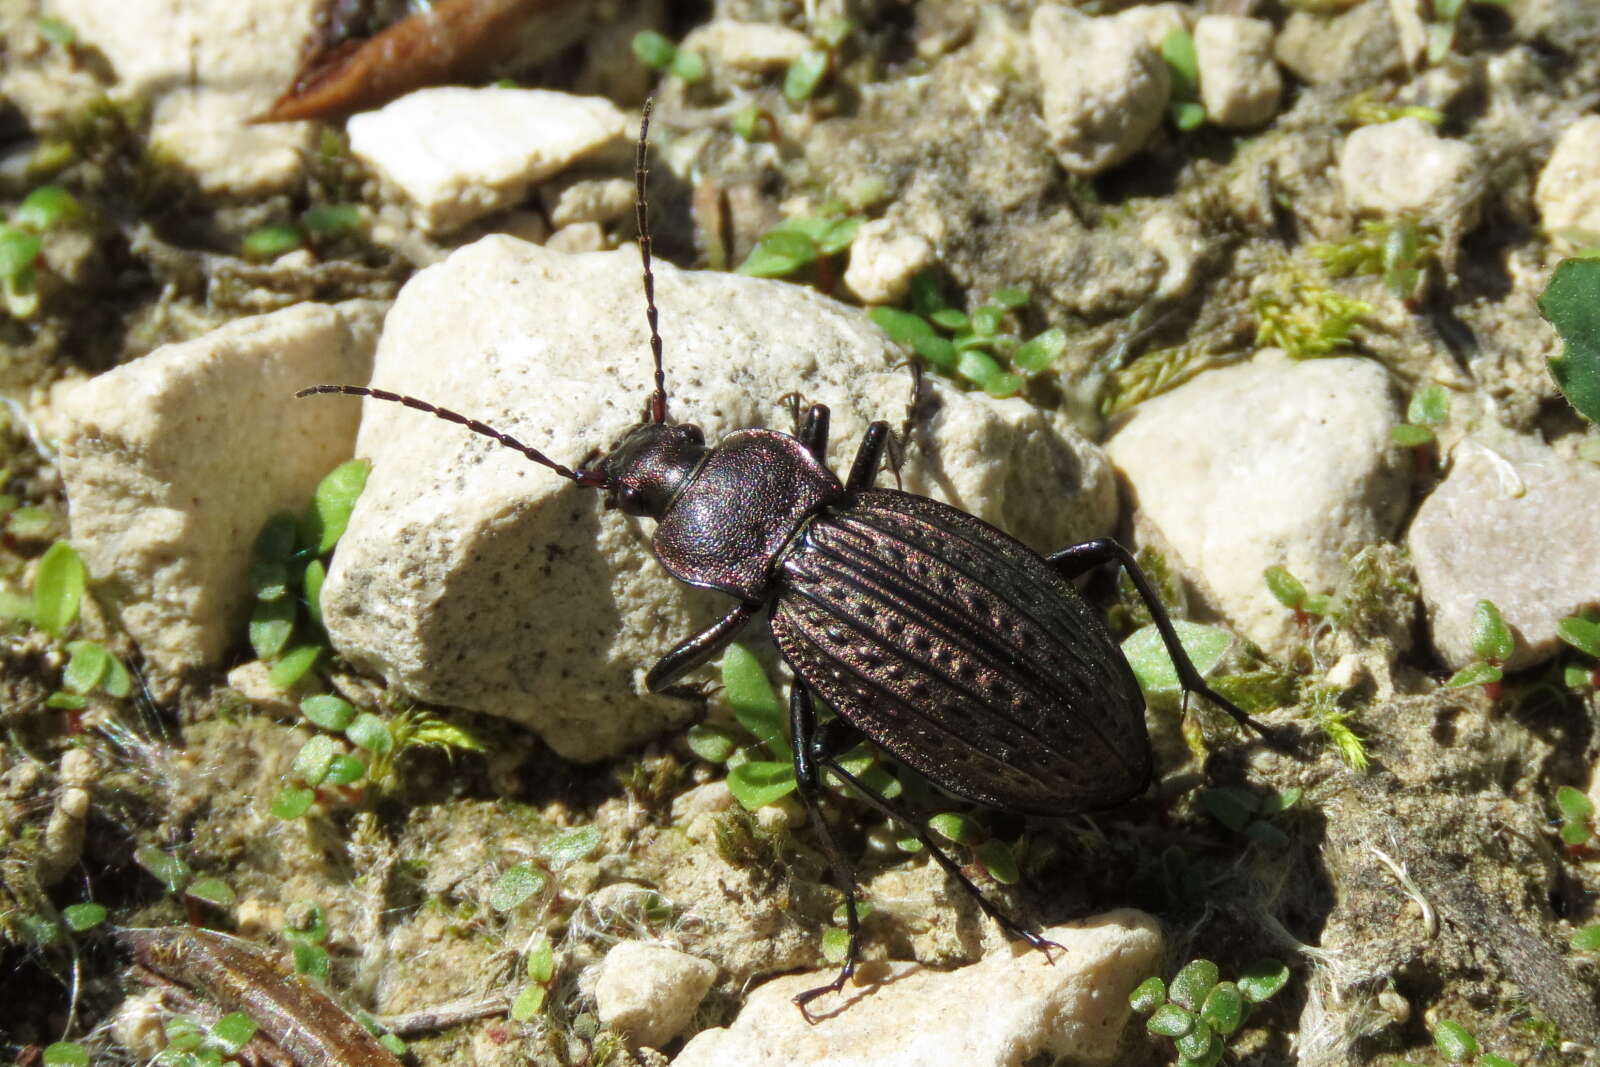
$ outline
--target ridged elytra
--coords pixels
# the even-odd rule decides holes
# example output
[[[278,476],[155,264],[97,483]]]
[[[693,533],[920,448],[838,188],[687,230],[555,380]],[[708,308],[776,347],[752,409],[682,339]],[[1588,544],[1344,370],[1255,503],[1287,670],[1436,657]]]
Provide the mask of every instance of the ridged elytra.
[[[489,437],[585,488],[602,490],[609,506],[656,521],[652,549],[663,568],[680,582],[730,595],[737,603],[718,622],[676,644],[646,675],[647,688],[657,692],[720,654],[755,615],[766,608],[779,651],[794,672],[790,716],[798,794],[819,830],[845,901],[849,944],[836,980],[793,998],[802,1011],[818,995],[843,989],[859,958],[860,932],[853,876],[830,839],[817,802],[822,768],[839,777],[882,814],[904,821],[936,861],[1007,933],[1047,952],[1054,944],[1017,924],[990,902],[931,838],[840,765],[838,757],[865,737],[949,792],[1015,814],[1062,815],[1116,805],[1144,791],[1153,773],[1143,696],[1126,658],[1070,579],[1104,563],[1122,565],[1151,613],[1186,692],[1198,693],[1265,737],[1268,730],[1208,687],[1187,656],[1147,578],[1124,547],[1105,537],[1042,557],[998,529],[946,503],[873,485],[894,438],[887,421],[871,423],[843,482],[826,467],[829,409],[814,404],[793,435],[762,428],[735,431],[709,447],[699,426],[669,421],[648,226],[646,153],[651,102],[645,102],[636,157],[636,208],[654,378],[644,420],[594,463],[573,470],[486,424],[409,396],[359,386],[318,384],[296,394],[338,393],[400,403]],[[813,693],[835,713],[819,723]]]

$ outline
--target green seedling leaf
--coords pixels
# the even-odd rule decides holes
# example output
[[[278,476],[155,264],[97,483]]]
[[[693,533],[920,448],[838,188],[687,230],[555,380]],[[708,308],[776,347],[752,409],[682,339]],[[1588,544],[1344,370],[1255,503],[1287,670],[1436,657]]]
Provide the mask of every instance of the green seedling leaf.
[[[1565,821],[1559,829],[1559,835],[1563,843],[1570,846],[1580,846],[1585,844],[1591,836],[1591,828],[1587,820]]]
[[[641,64],[658,71],[665,71],[670,65],[677,50],[674,44],[661,33],[651,30],[639,31],[631,40],[631,50]]]
[[[1174,101],[1170,106],[1170,113],[1175,127],[1181,131],[1187,132],[1195,129],[1204,124],[1207,114],[1202,104],[1197,101]]]
[[[239,1012],[233,1012],[222,1016],[210,1028],[210,1038],[226,1056],[235,1056],[254,1038],[258,1028],[256,1023],[246,1014]]]
[[[202,1025],[198,1020],[185,1016],[175,1016],[167,1019],[163,1025],[163,1030],[168,1043],[167,1048],[189,1053],[199,1048],[204,1041],[205,1033]],[[198,1057],[191,1056],[183,1062],[185,1066],[200,1063]]]
[[[367,765],[359,757],[347,753],[338,755],[331,761],[324,781],[325,786],[343,786],[352,785],[360,781],[367,774]]]
[[[324,982],[329,978],[331,960],[328,952],[319,945],[302,941],[293,943],[292,952],[295,971],[298,974]]]
[[[842,964],[847,955],[849,938],[848,930],[834,926],[823,931],[821,946],[821,952],[825,960],[832,964]]]
[[[811,97],[816,91],[828,71],[830,60],[829,52],[822,49],[811,49],[801,54],[791,61],[786,71],[783,86],[783,94],[791,104],[798,105]]]
[[[86,699],[82,696],[71,693],[57,691],[48,696],[45,703],[46,707],[53,710],[80,710],[86,706]]]
[[[1557,623],[1557,634],[1562,640],[1590,657],[1600,658],[1600,622],[1591,621],[1578,617],[1567,617]]]
[[[1303,796],[1303,789],[1296,787],[1292,787],[1272,793],[1261,799],[1261,812],[1264,817],[1271,817],[1293,808]]]
[[[1435,1045],[1448,1063],[1469,1063],[1480,1053],[1480,1047],[1475,1037],[1462,1025],[1450,1020],[1443,1020],[1434,1028],[1433,1035]]]
[[[304,784],[313,787],[320,785],[326,777],[332,761],[338,753],[337,743],[328,734],[315,734],[299,749],[291,768],[291,774]]]
[[[987,386],[988,382],[1002,372],[998,362],[991,356],[981,351],[968,348],[960,351],[957,358],[956,371],[960,376],[981,387]]]
[[[74,196],[65,189],[56,185],[45,185],[35,189],[26,196],[13,214],[12,221],[14,225],[37,232],[43,232],[78,221],[84,216],[82,206]]]
[[[1066,333],[1058,327],[1052,327],[1025,342],[1012,353],[1011,358],[1012,364],[1029,373],[1035,373],[1045,369],[1066,349]]]
[[[15,508],[10,513],[5,522],[6,531],[20,540],[41,541],[52,538],[57,530],[58,524],[56,518],[51,512],[37,507],[28,506]]]
[[[252,611],[248,629],[249,642],[258,659],[271,660],[279,656],[287,646],[293,633],[296,614],[296,605],[291,599],[257,601]]]
[[[303,243],[303,236],[298,227],[290,223],[279,223],[261,227],[251,232],[243,240],[240,251],[242,257],[251,261],[262,262],[271,260],[300,248]]]
[[[853,216],[834,221],[817,240],[817,250],[823,255],[832,255],[843,251],[852,243],[863,221],[859,216]]]
[[[249,579],[252,591],[257,598],[263,600],[277,600],[287,595],[289,574],[286,564],[275,561],[258,561],[251,566]]]
[[[880,764],[875,762],[861,773],[857,777],[866,788],[881,798],[887,800],[897,799],[903,792],[903,783]]]
[[[1172,980],[1169,991],[1169,997],[1172,1002],[1192,1011],[1197,1011],[1218,981],[1219,971],[1215,963],[1201,958],[1184,965]]]
[[[879,306],[871,308],[868,312],[868,318],[873,322],[892,340],[907,347],[914,347],[917,340],[921,338],[935,336],[929,321],[921,316],[895,308]]]
[[[931,321],[940,328],[953,333],[970,328],[970,321],[965,312],[954,308],[944,308],[933,313],[930,317]]]
[[[285,820],[293,820],[302,817],[311,807],[315,799],[314,789],[296,786],[285,786],[276,793],[270,802],[269,811],[274,817]]]
[[[544,872],[529,864],[520,864],[503,872],[492,886],[489,895],[489,905],[495,911],[503,914],[514,910],[527,901],[543,891],[548,883],[548,877]]]
[[[1261,1003],[1278,993],[1287,985],[1290,975],[1289,967],[1281,961],[1270,959],[1261,959],[1246,965],[1235,985],[1249,1003]]]
[[[258,561],[287,563],[294,555],[298,527],[295,518],[287,513],[277,513],[265,523],[257,537],[254,547],[254,555]]]
[[[71,931],[81,933],[99,926],[107,918],[108,912],[104,906],[93,902],[82,902],[62,909],[62,916],[67,926]]]
[[[39,236],[8,226],[0,226],[0,278],[15,282],[21,280],[30,274],[40,254],[42,245]]]
[[[1171,73],[1172,94],[1175,98],[1193,99],[1198,96],[1198,59],[1192,35],[1186,30],[1180,27],[1170,30],[1161,43],[1160,52]]]
[[[1211,1052],[1213,1045],[1218,1043],[1216,1035],[1203,1019],[1197,1019],[1189,1033],[1175,1040],[1175,1048],[1186,1061],[1205,1057]]]
[[[300,544],[318,556],[324,555],[334,547],[347,528],[350,516],[357,500],[364,489],[371,466],[369,461],[357,459],[340,464],[319,482],[310,505],[301,523]]]
[[[1549,363],[1551,372],[1563,394],[1577,411],[1592,422],[1600,422],[1600,259],[1580,258],[1565,260],[1557,266],[1539,301],[1539,309],[1564,342],[1561,354]]]
[[[994,292],[990,297],[990,302],[1007,310],[1014,310],[1027,304],[1031,298],[1027,290],[1019,287],[1004,287]]]
[[[724,763],[733,753],[736,746],[733,738],[726,732],[717,728],[703,725],[689,727],[685,738],[689,748],[700,759],[713,763]]]
[[[69,660],[63,671],[62,685],[69,691],[76,694],[85,695],[97,688],[110,672],[113,657],[105,648],[93,642],[79,640],[68,643]]]
[[[196,879],[185,888],[184,896],[218,907],[224,908],[232,906],[237,898],[235,891],[225,882],[215,877],[204,877]]]
[[[1428,385],[1414,392],[1408,404],[1407,419],[1410,423],[1427,426],[1438,426],[1448,421],[1450,409],[1450,392],[1441,385]]]
[[[312,901],[300,901],[293,905],[290,921],[284,926],[284,935],[292,940],[314,944],[320,944],[326,941],[329,931],[326,913],[322,906]]]
[[[929,336],[918,338],[912,345],[915,352],[930,364],[940,369],[950,371],[956,368],[958,357],[957,348],[949,339],[930,334]]]
[[[1013,850],[1006,842],[996,839],[991,839],[980,844],[975,851],[975,856],[995,881],[1004,885],[1016,884],[1020,879],[1020,872]]]
[[[925,317],[930,316],[935,312],[948,306],[943,296],[942,288],[937,270],[930,268],[914,275],[910,284],[910,303],[914,312]]]
[[[743,807],[751,811],[775,802],[793,791],[797,785],[791,761],[773,761],[751,760],[730,769],[727,781],[730,790]]]
[[[1217,1034],[1228,1035],[1234,1033],[1242,1023],[1245,1005],[1244,997],[1234,982],[1219,982],[1206,997],[1200,1009],[1200,1016]]]
[[[1558,788],[1555,799],[1557,807],[1563,817],[1569,820],[1585,820],[1594,814],[1594,805],[1591,799],[1583,792],[1573,787],[1564,785]]]
[[[1143,1014],[1152,1012],[1166,1001],[1166,985],[1159,976],[1153,976],[1140,983],[1129,995],[1129,1002],[1134,1011]]]
[[[325,240],[333,240],[358,230],[362,224],[362,215],[360,205],[352,203],[319,203],[309,207],[302,213],[301,221],[308,233]]]
[[[1157,1008],[1147,1021],[1146,1026],[1149,1032],[1158,1036],[1177,1038],[1189,1033],[1195,1022],[1194,1016],[1188,1011],[1174,1003],[1166,1003]]]
[[[81,559],[71,545],[64,541],[56,541],[40,558],[34,575],[32,618],[35,625],[53,637],[61,637],[77,617],[87,581],[87,571]]]
[[[88,1067],[90,1060],[87,1050],[75,1042],[54,1042],[43,1050],[41,1062],[45,1067]]]
[[[1408,423],[1391,427],[1390,432],[1391,440],[1400,447],[1411,448],[1422,446],[1434,441],[1434,432],[1427,427]]]
[[[815,241],[806,235],[788,230],[776,229],[762,236],[745,260],[737,269],[737,273],[757,277],[781,277],[792,273],[816,260],[818,253]]]
[[[983,305],[976,309],[971,316],[971,328],[973,333],[981,337],[992,337],[998,334],[1004,320],[1005,309],[994,305]]]
[[[275,688],[281,691],[290,690],[297,684],[311,671],[322,652],[322,648],[314,645],[305,645],[293,648],[287,652],[274,664],[269,672],[268,681]]]
[[[61,47],[69,47],[75,44],[77,39],[75,29],[63,19],[45,16],[35,19],[35,26],[41,37],[51,44]],[[47,1050],[45,1063],[49,1063]]]
[[[1468,665],[1457,672],[1444,684],[1448,688],[1461,688],[1476,685],[1484,685],[1502,681],[1503,671],[1498,667],[1485,663],[1479,662]]]
[[[327,572],[325,564],[319,559],[313,559],[306,564],[302,584],[304,599],[308,614],[315,625],[319,627],[323,626],[323,620],[320,596]]]
[[[726,698],[740,724],[758,740],[773,749],[775,754],[790,756],[791,752],[784,706],[757,658],[743,644],[733,643],[725,651],[721,664],[721,672]]]
[[[1471,622],[1471,645],[1475,654],[1485,661],[1497,664],[1503,663],[1510,658],[1514,651],[1514,638],[1504,622],[1498,609],[1490,600],[1480,600],[1475,607]]]
[[[1285,568],[1280,566],[1267,567],[1263,574],[1269,592],[1283,605],[1292,609],[1301,609],[1307,600],[1307,591],[1302,583],[1290,572]]]
[[[522,1023],[529,1023],[539,1015],[546,1001],[547,991],[543,985],[530,984],[522,988],[512,1003],[510,1013],[513,1020]]]
[[[1256,817],[1259,811],[1259,800],[1246,790],[1224,787],[1205,789],[1199,796],[1202,806],[1215,818],[1231,831],[1243,832]]]
[[[818,19],[812,26],[811,33],[813,38],[830,49],[835,48],[842,44],[855,27],[855,22],[847,17]]]
[[[1600,923],[1585,926],[1573,934],[1570,940],[1571,948],[1580,951],[1600,951]]]
[[[1498,1055],[1490,1053],[1486,1053],[1479,1056],[1476,1061],[1477,1067],[1518,1067],[1512,1061]]]
[[[560,871],[589,857],[601,844],[602,834],[599,828],[591,825],[564,831],[543,846],[540,851],[551,871]]]
[[[376,755],[388,754],[394,750],[394,737],[388,726],[382,718],[372,712],[360,712],[345,730],[345,736],[356,746]]]
[[[135,862],[162,883],[169,892],[175,892],[193,875],[190,867],[181,857],[164,851],[153,845],[146,844],[137,847],[134,851]]]
[[[316,726],[332,731],[343,731],[353,722],[357,714],[356,708],[349,702],[341,697],[331,694],[322,694],[307,697],[301,701],[300,707],[303,715]]]
[[[535,982],[543,984],[549,982],[554,974],[554,956],[553,947],[548,937],[542,935],[527,952],[525,971],[528,978]]]
[[[1177,693],[1182,687],[1158,629],[1152,624],[1140,629],[1126,639],[1120,647],[1146,694]],[[1216,668],[1231,648],[1234,638],[1226,630],[1182,620],[1174,620],[1173,624],[1180,643],[1203,677]]]
[[[673,56],[669,68],[669,73],[687,83],[697,83],[705,77],[706,71],[703,58],[694,52],[678,49]]]
[[[983,841],[987,836],[974,820],[967,816],[957,813],[949,812],[932,816],[927,821],[928,828],[945,839],[959,845],[974,846]]]

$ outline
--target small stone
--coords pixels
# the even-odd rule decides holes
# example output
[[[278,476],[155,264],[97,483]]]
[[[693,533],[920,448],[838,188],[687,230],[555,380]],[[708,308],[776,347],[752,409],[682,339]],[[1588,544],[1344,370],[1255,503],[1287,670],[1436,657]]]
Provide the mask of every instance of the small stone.
[[[1600,115],[1588,115],[1577,120],[1561,134],[1537,182],[1535,200],[1546,232],[1558,235],[1563,231],[1577,231],[1582,234],[1581,241],[1591,243],[1600,238]]]
[[[716,965],[666,946],[632,941],[621,943],[612,948],[601,962],[593,990],[600,1022],[625,1034],[633,1044],[658,1048],[670,1042],[687,1027],[716,976]]]
[[[347,124],[351,150],[408,198],[419,225],[431,233],[444,233],[519,201],[531,186],[627,135],[629,123],[623,113],[607,100],[545,90],[447,87],[414,91],[379,110],[353,116]]]
[[[931,1064],[958,1064],[962,1067],[1019,1067],[1026,1063],[1065,1059],[1085,1065],[1114,1062],[1130,1010],[1127,994],[1158,966],[1162,940],[1156,920],[1141,912],[1125,909],[1042,931],[1043,936],[1063,947],[1051,961],[1044,953],[1015,942],[969,966],[941,973],[911,962],[884,965],[875,984],[853,986],[810,1003],[811,1023],[792,1004],[792,996],[833,980],[833,970],[772,979],[752,992],[731,1027],[704,1031],[692,1038],[674,1061],[674,1067],[823,1067],[924,1067]]]
[[[1282,81],[1273,54],[1274,31],[1272,25],[1264,20],[1229,15],[1204,15],[1197,20],[1193,36],[1199,75],[1201,99],[1209,122],[1225,128],[1243,128],[1261,125],[1271,119],[1277,110],[1282,90]]]
[[[1193,16],[1191,11],[1186,5],[1170,1],[1127,8],[1114,16],[1120,21],[1138,28],[1150,45],[1159,50],[1173,30],[1189,31]]]
[[[226,678],[228,686],[236,691],[258,709],[275,715],[292,717],[298,714],[298,702],[294,695],[277,687],[270,680],[271,666],[259,660],[251,660],[230,670]]]
[[[799,56],[815,47],[811,39],[801,32],[777,24],[741,21],[730,19],[717,19],[692,31],[681,41],[679,47],[703,57],[709,65],[757,73],[781,70]]]
[[[1563,458],[1536,439],[1508,435],[1466,438],[1453,451],[1449,474],[1419,507],[1407,538],[1430,623],[1434,646],[1453,670],[1478,659],[1471,642],[1471,619],[1478,600],[1492,600],[1516,638],[1516,651],[1506,666],[1515,669],[1536,665],[1565,647],[1555,631],[1559,620],[1600,604],[1600,467]]]
[[[908,232],[895,220],[884,218],[863,223],[851,245],[849,263],[844,273],[845,284],[866,304],[895,304],[905,295],[915,274],[933,264],[937,256],[933,244],[920,234]]]
[[[561,227],[550,235],[545,242],[545,247],[552,251],[567,254],[576,254],[603,251],[607,246],[604,230],[598,222],[580,222]]]
[[[116,74],[115,99],[143,101],[149,108],[151,161],[192,174],[204,192],[249,196],[275,191],[294,181],[302,172],[302,160],[312,147],[312,125],[307,123],[249,125],[248,120],[266,112],[279,94],[293,81],[300,64],[302,44],[312,33],[322,5],[315,0],[126,0],[111,5],[99,0],[52,0],[49,12],[72,24],[81,43],[109,62]]]
[[[334,306],[306,303],[269,314],[239,319],[196,339],[166,346],[86,382],[60,400],[61,468],[68,498],[71,536],[93,579],[114,588],[122,622],[152,666],[169,673],[216,662],[237,637],[250,594],[249,576],[255,538],[268,518],[281,511],[299,514],[322,477],[350,455],[359,413],[295,399],[295,390],[321,382],[365,382],[386,304],[354,301]]]
[[[1135,154],[1155,131],[1165,113],[1170,87],[1170,74],[1157,49],[1150,44],[1139,26],[1115,18],[1087,16],[1055,4],[1046,4],[1035,9],[1030,22],[1030,41],[1041,84],[1043,118],[1054,150],[1062,166],[1073,173],[1092,176],[1112,167]]]
[[[1373,83],[1406,67],[1400,40],[1387,0],[1367,0],[1345,12],[1333,16],[1307,11],[1291,11],[1277,36],[1275,47],[1278,61],[1301,80],[1313,86],[1341,83]]]
[[[1291,613],[1270,594],[1262,574],[1270,566],[1284,566],[1314,592],[1331,592],[1344,576],[1346,551],[1388,538],[1403,515],[1412,467],[1388,437],[1400,414],[1388,374],[1374,361],[1351,358],[1294,361],[1269,348],[1247,362],[1209,371],[1189,383],[1140,405],[1107,443],[1108,452],[1127,480],[1135,503],[1134,528],[1138,542],[1162,550],[1175,571],[1190,580],[1206,602],[1255,643],[1276,654],[1289,653],[1302,639]]]
[[[1390,215],[1411,215],[1433,220],[1448,221],[1474,211],[1481,191],[1484,164],[1479,150],[1466,142],[1440,137],[1432,125],[1414,116],[1359,128],[1348,135],[1340,149],[1340,177],[1348,206],[1354,211]]]
[[[733,809],[736,801],[724,778],[693,787],[674,798],[671,808],[671,817],[674,822],[690,819],[701,814],[718,814]]]
[[[540,189],[541,200],[550,224],[556,228],[583,222],[606,223],[629,214],[635,208],[635,186],[632,180],[624,178],[595,178],[589,177],[547,184]]]

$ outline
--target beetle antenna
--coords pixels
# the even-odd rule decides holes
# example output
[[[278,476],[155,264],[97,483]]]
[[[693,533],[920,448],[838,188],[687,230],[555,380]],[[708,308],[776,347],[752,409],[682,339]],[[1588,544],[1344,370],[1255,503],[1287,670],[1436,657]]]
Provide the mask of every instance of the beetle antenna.
[[[427,413],[492,439],[501,445],[521,453],[524,457],[547,467],[583,488],[605,488],[606,480],[602,471],[591,469],[576,471],[554,461],[538,450],[481,422],[410,396],[373,388],[348,385],[317,385],[297,391],[295,397],[302,398],[317,394],[334,394],[372,398],[401,404],[409,408]]]
[[[636,154],[636,216],[643,270],[643,281],[646,300],[646,313],[650,334],[650,342],[654,364],[654,391],[650,399],[649,414],[651,423],[659,424],[666,421],[667,403],[663,365],[663,345],[658,329],[658,313],[654,298],[654,280],[651,264],[651,240],[648,222],[648,209],[646,192],[648,169],[646,165],[648,128],[654,99],[648,96],[643,105],[639,137]]]

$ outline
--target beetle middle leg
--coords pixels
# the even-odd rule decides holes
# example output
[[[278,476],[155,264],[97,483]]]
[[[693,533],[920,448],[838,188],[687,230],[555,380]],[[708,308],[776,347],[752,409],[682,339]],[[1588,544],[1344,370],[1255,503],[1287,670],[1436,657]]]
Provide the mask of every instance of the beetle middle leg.
[[[901,483],[899,471],[903,460],[902,447],[887,421],[877,420],[870,424],[860,443],[845,484],[846,493],[872,488],[886,450],[889,456],[889,468],[894,474],[897,486]]]
[[[1118,564],[1125,570],[1148,609],[1172,661],[1186,698],[1189,692],[1197,693],[1224,710],[1239,724],[1250,728],[1263,738],[1277,746],[1285,744],[1274,729],[1256,720],[1208,686],[1182,646],[1169,617],[1149,580],[1128,550],[1114,539],[1101,538],[1068,547],[1045,558],[1066,578],[1074,578],[1097,566],[1109,563]]]

